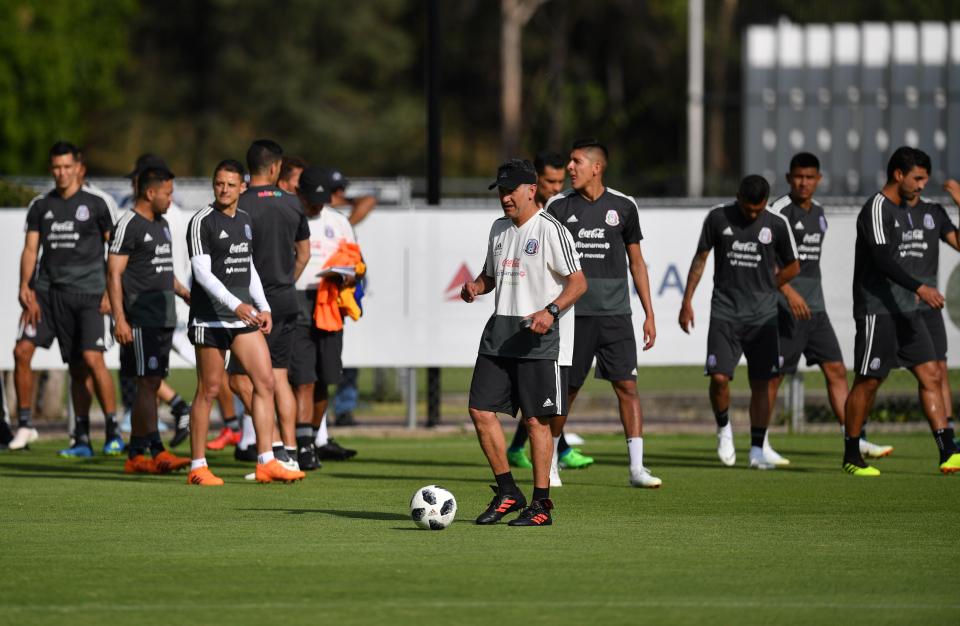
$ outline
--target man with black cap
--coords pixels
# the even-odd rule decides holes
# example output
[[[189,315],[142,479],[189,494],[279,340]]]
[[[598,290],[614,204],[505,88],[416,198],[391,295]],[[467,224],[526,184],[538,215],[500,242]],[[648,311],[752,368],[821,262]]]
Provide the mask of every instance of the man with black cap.
[[[298,347],[293,356],[289,372],[290,381],[294,388],[298,407],[296,433],[300,469],[317,469],[321,459],[345,460],[355,455],[356,451],[343,448],[328,435],[326,411],[329,400],[328,387],[338,383],[342,374],[343,330],[324,330],[316,327],[314,320],[314,307],[318,290],[327,281],[339,281],[348,285],[352,279],[322,274],[329,258],[334,255],[343,243],[357,243],[351,224],[345,216],[329,207],[332,187],[337,183],[330,170],[309,165],[300,173],[297,192],[309,224],[309,259],[296,284],[299,313],[296,326],[295,343]]]
[[[159,436],[157,414],[157,393],[163,379],[167,374],[173,331],[176,323],[175,296],[189,301],[189,291],[174,277],[173,236],[164,216],[171,204],[174,174],[165,168],[148,167],[139,170],[136,181],[137,199],[133,208],[122,216],[114,228],[108,258],[108,290],[115,322],[114,333],[120,347],[121,375],[135,380],[136,398],[132,406],[132,427],[125,473],[165,473],[181,469],[190,464],[190,459],[176,457],[165,450]],[[144,455],[149,447],[152,459]]]
[[[463,284],[460,297],[469,304],[479,296],[495,290],[494,312],[483,331],[470,389],[469,410],[482,449],[496,478],[495,495],[487,508],[476,520],[477,524],[494,524],[511,512],[520,510],[520,516],[508,523],[513,526],[539,526],[552,524],[549,493],[553,419],[567,412],[567,370],[573,358],[573,305],[588,289],[570,233],[556,219],[538,208],[535,199],[537,176],[532,162],[513,158],[500,166],[490,189],[497,188],[504,216],[495,221],[489,233],[485,267],[475,280]],[[530,506],[510,473],[502,427],[496,414],[500,412],[516,416],[520,410],[530,435],[534,486]]]

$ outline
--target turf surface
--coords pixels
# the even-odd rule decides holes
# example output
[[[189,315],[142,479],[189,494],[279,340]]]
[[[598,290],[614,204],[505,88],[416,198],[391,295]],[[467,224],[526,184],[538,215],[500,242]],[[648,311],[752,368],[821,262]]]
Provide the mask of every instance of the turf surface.
[[[591,469],[563,472],[564,487],[555,490],[555,526],[547,528],[476,527],[471,521],[489,501],[489,472],[473,437],[348,440],[361,454],[350,462],[332,463],[297,485],[254,485],[241,479],[248,468],[225,454],[210,454],[211,465],[228,483],[220,489],[187,487],[184,476],[124,476],[119,459],[63,460],[53,455],[60,442],[42,442],[26,453],[0,453],[0,624],[188,623],[450,624],[943,624],[960,622],[956,577],[956,525],[960,515],[960,477],[937,474],[935,445],[928,434],[875,437],[897,447],[893,457],[875,462],[884,474],[878,479],[856,479],[839,471],[840,442],[833,436],[778,436],[773,443],[793,461],[792,469],[762,472],[745,469],[747,439],[738,437],[739,467],[720,468],[709,436],[660,436],[648,438],[646,463],[665,483],[657,492],[627,487],[625,447],[620,436],[593,436],[583,450],[598,459]],[[440,482],[458,497],[458,521],[442,533],[416,530],[406,514],[409,497],[417,487]],[[529,471],[516,473],[529,496]]]

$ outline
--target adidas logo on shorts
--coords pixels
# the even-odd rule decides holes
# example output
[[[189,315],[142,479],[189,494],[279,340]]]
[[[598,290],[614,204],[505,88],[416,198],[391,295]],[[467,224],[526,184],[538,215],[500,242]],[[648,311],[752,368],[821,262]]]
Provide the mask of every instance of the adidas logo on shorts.
[[[545,408],[548,407],[553,407],[554,403],[550,400],[552,399],[547,398],[543,404],[542,406]]]

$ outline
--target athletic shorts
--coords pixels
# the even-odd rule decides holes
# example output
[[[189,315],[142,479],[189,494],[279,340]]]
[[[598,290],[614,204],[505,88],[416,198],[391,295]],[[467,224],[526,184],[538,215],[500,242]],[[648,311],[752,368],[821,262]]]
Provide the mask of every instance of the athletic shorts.
[[[810,320],[798,320],[786,309],[780,308],[778,315],[778,328],[781,353],[783,357],[782,374],[793,374],[797,372],[800,356],[804,355],[807,367],[826,363],[843,361],[843,355],[838,340],[826,311],[814,312]]]
[[[935,353],[937,361],[945,361],[947,354],[947,339],[944,318],[941,310],[927,308],[920,310],[920,316],[927,329],[933,343]]]
[[[726,375],[732,380],[742,354],[746,356],[748,368],[748,378],[752,380],[768,380],[779,376],[781,369],[781,363],[778,330],[775,317],[767,324],[747,325],[711,317],[707,342],[708,353],[704,375],[721,374]]]
[[[326,331],[302,324],[295,324],[293,334],[293,349],[288,375],[291,385],[295,386],[313,383],[324,386],[336,384],[341,380],[342,371],[343,331]]]
[[[614,315],[610,316],[575,316],[574,348],[571,366],[569,370],[569,383],[572,388],[579,389],[584,383],[595,358],[597,365],[594,377],[611,381],[636,380],[637,370],[637,351],[632,319],[631,315]]]
[[[172,344],[173,328],[143,327],[133,327],[133,343],[120,346],[120,375],[124,377],[158,377],[165,378],[169,370],[169,356]]]
[[[265,336],[271,358],[272,369],[289,369],[292,358],[297,315],[274,319],[271,332]],[[237,359],[230,358],[226,371],[230,374],[242,374],[246,373]]]
[[[855,349],[855,371],[861,376],[884,379],[892,369],[899,366],[910,368],[936,359],[936,352],[929,332],[919,312],[913,312],[909,314],[887,314],[869,315],[855,319],[856,326]]]
[[[45,290],[39,290],[35,292],[38,305],[42,316],[36,325],[28,324],[21,321],[18,328],[17,341],[26,340],[38,347],[47,349],[51,346],[55,335],[50,310],[49,293]]]
[[[199,326],[191,324],[188,332],[191,343],[196,347],[213,347],[222,350],[229,350],[235,338],[240,335],[252,332],[260,332],[258,327],[254,326],[246,326],[235,328],[209,327]]]
[[[101,294],[83,294],[66,292],[52,287],[49,291],[50,305],[50,317],[64,363],[76,362],[82,359],[82,353],[88,351],[105,352],[112,343],[110,317],[100,313]]]
[[[565,415],[567,411],[568,367],[560,367],[557,361],[492,356],[480,354],[477,359],[471,383],[469,398],[469,408],[507,414],[516,418],[518,411],[525,417]]]

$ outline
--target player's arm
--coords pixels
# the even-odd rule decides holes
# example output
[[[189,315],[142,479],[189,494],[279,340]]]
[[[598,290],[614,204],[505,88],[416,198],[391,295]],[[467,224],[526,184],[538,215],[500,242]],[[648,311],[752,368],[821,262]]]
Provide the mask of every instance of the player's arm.
[[[113,311],[114,323],[114,335],[118,343],[126,345],[133,341],[132,329],[126,319],[123,304],[123,297],[122,276],[128,264],[129,255],[112,253],[108,255],[107,268],[107,293]]]
[[[656,339],[656,329],[649,283],[648,269],[639,243],[631,243],[626,245],[626,250],[629,263],[629,268],[634,284],[639,296],[645,315],[645,320],[643,326],[643,339],[644,343],[643,350],[648,350],[653,347]]]
[[[98,220],[105,244],[108,248],[108,251],[114,224],[109,210],[105,202],[101,199],[103,206],[102,216]],[[99,308],[99,312],[104,315],[111,314],[111,303],[108,291],[105,291],[102,295]]]
[[[259,309],[259,327],[264,334],[269,334],[272,329],[272,318],[271,309],[265,295],[259,275],[254,265],[251,260],[250,267],[250,294],[255,306]]]
[[[299,279],[310,258],[310,245],[309,238],[295,242],[295,252],[294,281]]]
[[[812,314],[804,298],[788,283],[784,283],[779,285],[778,289],[784,296],[792,313],[796,319],[803,320],[807,320],[811,318]],[[779,281],[779,272],[778,274],[778,283]]]
[[[939,309],[943,307],[944,301],[943,295],[935,289],[924,284],[909,273],[896,260],[897,249],[892,242],[893,238],[887,234],[887,225],[883,223],[879,224],[874,229],[873,222],[874,216],[877,212],[872,211],[868,216],[865,226],[867,233],[867,246],[870,254],[880,272],[890,280],[910,291],[916,293],[918,297],[932,308]]]
[[[493,277],[487,275],[485,271],[479,274],[475,280],[464,283],[461,289],[461,298],[468,303],[472,303],[476,297],[488,293],[494,289],[495,285],[495,281]]]
[[[699,250],[694,256],[689,269],[686,284],[679,315],[679,323],[681,328],[684,332],[689,334],[690,330],[694,327],[694,313],[692,305],[692,299],[696,289],[701,279],[708,258],[710,253],[710,248],[703,250]]]
[[[22,251],[20,265],[19,302],[23,310],[23,318],[26,323],[34,325],[39,321],[41,315],[34,291],[30,286],[30,281],[35,272],[39,248],[40,234],[38,230],[27,230],[25,237],[24,246]]]
[[[777,282],[778,288],[786,286],[788,282],[794,278],[799,274],[800,268],[799,261],[795,259],[793,261],[780,268],[775,274]]]
[[[953,248],[958,251],[960,251],[960,237],[958,237],[958,232],[956,229],[947,233],[944,238],[944,241]]]
[[[174,289],[175,295],[179,297],[188,304],[190,303],[190,292],[189,288],[184,285],[174,276]]]
[[[373,195],[366,195],[348,200],[351,206],[350,214],[348,219],[352,227],[364,220],[375,207],[377,202]]]

